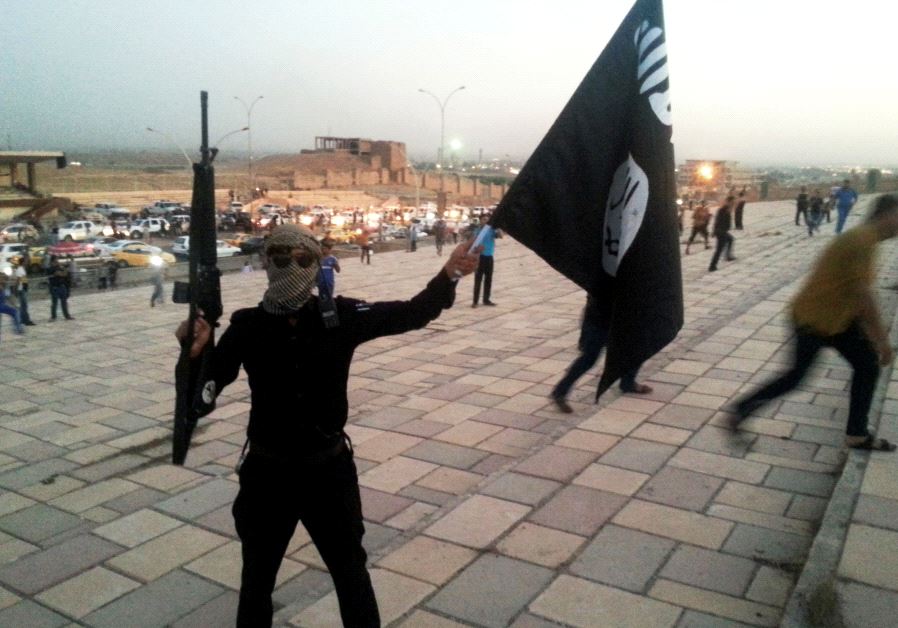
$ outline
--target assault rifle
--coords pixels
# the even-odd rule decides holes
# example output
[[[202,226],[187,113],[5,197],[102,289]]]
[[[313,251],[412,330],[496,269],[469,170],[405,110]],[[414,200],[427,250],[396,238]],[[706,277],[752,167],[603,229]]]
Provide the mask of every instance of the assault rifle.
[[[217,267],[214,170],[212,163],[217,153],[217,148],[210,148],[208,138],[208,92],[201,91],[201,120],[202,134],[201,161],[193,164],[194,179],[190,218],[189,243],[189,283],[175,282],[172,301],[189,304],[187,335],[183,343],[175,371],[176,392],[172,454],[172,462],[177,465],[184,465],[193,431],[199,419],[215,409],[216,389],[212,378],[211,359],[214,346],[214,329],[223,311],[220,289],[220,272]],[[199,316],[203,317],[212,329],[212,335],[199,357],[191,359],[190,351],[194,338],[194,323]]]

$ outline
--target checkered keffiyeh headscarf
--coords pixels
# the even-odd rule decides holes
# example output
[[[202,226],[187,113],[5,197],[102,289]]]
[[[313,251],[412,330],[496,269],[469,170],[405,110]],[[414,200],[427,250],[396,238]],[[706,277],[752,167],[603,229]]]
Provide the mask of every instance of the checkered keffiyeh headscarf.
[[[320,265],[319,261],[321,253],[320,246],[311,231],[297,225],[283,225],[274,229],[265,246],[265,250],[268,257],[267,273],[269,284],[262,301],[263,309],[272,314],[285,315],[297,311],[310,299]],[[284,255],[272,255],[275,251],[301,249],[310,255],[314,261],[308,267],[304,267],[291,258],[289,262],[281,266],[276,262],[279,258],[283,264]]]

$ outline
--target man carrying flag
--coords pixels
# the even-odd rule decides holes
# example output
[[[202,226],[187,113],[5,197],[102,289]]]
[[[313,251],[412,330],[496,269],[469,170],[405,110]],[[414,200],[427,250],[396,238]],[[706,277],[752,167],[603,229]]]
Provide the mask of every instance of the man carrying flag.
[[[606,362],[597,395],[609,387],[625,373],[631,372],[675,338],[683,322],[682,280],[680,270],[668,71],[661,0],[638,0],[498,206],[490,225],[505,230],[605,305],[603,327],[609,331]]]

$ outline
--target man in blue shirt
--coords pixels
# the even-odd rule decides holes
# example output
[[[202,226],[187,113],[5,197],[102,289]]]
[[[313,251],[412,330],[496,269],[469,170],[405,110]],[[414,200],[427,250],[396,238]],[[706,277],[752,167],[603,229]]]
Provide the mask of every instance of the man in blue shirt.
[[[857,193],[850,186],[850,180],[844,179],[842,187],[835,193],[835,201],[838,214],[837,222],[835,232],[839,235],[842,231],[848,215],[853,206],[856,202],[858,198]]]
[[[486,306],[495,306],[496,304],[490,300],[493,270],[494,261],[495,239],[495,231],[490,228],[482,242],[483,249],[480,254],[478,266],[475,275],[473,299],[472,307],[477,307],[480,298],[481,284],[483,287],[483,304]],[[475,234],[475,239],[488,222],[488,217],[484,217],[483,225]]]
[[[334,241],[325,238],[321,243],[322,256],[320,262],[320,267],[317,278],[317,282],[320,295],[324,296],[326,294],[332,297],[335,291],[335,272],[340,272],[340,266],[336,257],[331,254]]]

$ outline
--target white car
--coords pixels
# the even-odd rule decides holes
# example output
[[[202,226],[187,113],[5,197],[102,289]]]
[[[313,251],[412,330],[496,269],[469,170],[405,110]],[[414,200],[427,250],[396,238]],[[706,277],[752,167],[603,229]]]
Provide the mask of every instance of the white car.
[[[116,244],[121,241],[109,236],[98,236],[90,238],[85,241],[85,245],[90,249],[95,256],[107,256],[111,253],[110,246]]]
[[[190,236],[182,236],[174,239],[171,251],[175,256],[189,257],[189,248]],[[221,240],[216,240],[216,252],[218,258],[235,256],[241,254],[241,250],[237,247],[231,245]]]
[[[15,242],[21,242],[36,238],[39,234],[33,226],[27,224],[17,223],[6,226],[0,232],[0,241]]]
[[[59,240],[78,241],[82,241],[94,236],[103,235],[104,225],[95,223],[91,221],[70,221],[59,227],[58,236]]]
[[[182,206],[181,203],[171,201],[161,200],[159,201],[155,201],[152,205],[144,207],[144,211],[150,215],[159,216],[182,210]]]
[[[160,218],[147,218],[132,223],[129,233],[132,239],[142,238],[151,233],[161,233],[170,230],[170,225],[166,219]]]
[[[0,244],[0,264],[7,264],[11,263],[12,259],[29,253],[29,245],[22,243],[8,243],[6,244]]]

